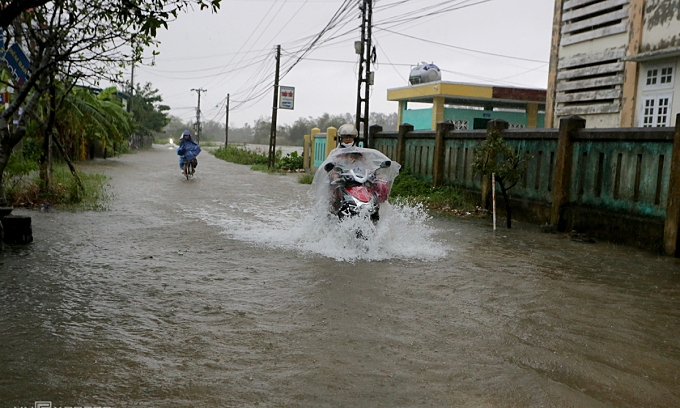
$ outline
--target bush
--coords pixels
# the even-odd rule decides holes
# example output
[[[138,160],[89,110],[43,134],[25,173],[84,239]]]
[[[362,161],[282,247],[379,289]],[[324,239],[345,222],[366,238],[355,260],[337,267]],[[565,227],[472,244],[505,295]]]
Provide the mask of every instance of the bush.
[[[303,162],[303,157],[295,151],[288,154],[284,157],[280,158],[277,162],[277,168],[284,170],[295,170],[302,169],[304,165]]]
[[[268,164],[268,156],[258,150],[252,151],[245,148],[245,146],[241,147],[238,147],[231,145],[225,147],[223,146],[211,152],[214,156],[223,160],[239,164],[249,165],[260,164]]]
[[[403,170],[397,177],[394,182],[391,191],[391,196],[397,199],[415,200],[424,204],[430,208],[435,210],[462,209],[474,209],[475,205],[465,199],[464,195],[456,188],[451,186],[445,186],[433,188],[429,182],[420,179],[411,174],[408,170]]]
[[[3,173],[3,182],[6,196],[10,205],[21,207],[31,207],[45,205],[60,206],[72,209],[89,210],[95,210],[104,209],[109,198],[106,188],[107,177],[103,175],[79,173],[84,189],[80,190],[75,179],[65,165],[58,165],[54,167],[53,176],[53,185],[49,192],[41,195],[40,186],[42,182],[37,173],[39,166],[37,160],[39,156],[39,150],[33,149],[31,143],[25,143],[22,153],[15,152],[11,154],[6,168]]]
[[[298,181],[301,184],[311,184],[314,178],[314,174],[312,173],[306,173],[299,176]]]

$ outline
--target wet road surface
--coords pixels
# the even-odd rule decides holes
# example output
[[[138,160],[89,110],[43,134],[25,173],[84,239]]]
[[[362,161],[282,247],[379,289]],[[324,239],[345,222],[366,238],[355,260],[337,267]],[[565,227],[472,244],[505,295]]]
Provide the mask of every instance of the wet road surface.
[[[14,211],[33,216],[34,245],[4,249],[0,256],[0,407],[32,406],[34,401],[51,401],[56,406],[169,407],[680,407],[680,261],[605,243],[587,244],[572,242],[562,235],[539,234],[534,226],[518,223],[519,228],[492,233],[488,220],[428,219],[416,209],[385,208],[376,240],[357,242],[312,218],[305,206],[308,186],[297,183],[297,175],[267,175],[202,154],[195,180],[182,180],[174,150],[156,145],[153,150],[84,165],[85,170],[109,174],[114,197],[108,211],[86,213]]]

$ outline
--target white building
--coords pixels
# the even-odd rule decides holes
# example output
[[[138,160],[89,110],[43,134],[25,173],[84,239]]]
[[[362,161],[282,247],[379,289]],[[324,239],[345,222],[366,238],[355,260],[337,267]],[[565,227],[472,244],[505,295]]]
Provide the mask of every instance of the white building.
[[[547,127],[558,127],[560,117],[578,115],[585,118],[588,127],[620,127],[675,126],[675,114],[680,113],[680,82],[677,78],[680,58],[680,0],[556,0],[545,123]]]

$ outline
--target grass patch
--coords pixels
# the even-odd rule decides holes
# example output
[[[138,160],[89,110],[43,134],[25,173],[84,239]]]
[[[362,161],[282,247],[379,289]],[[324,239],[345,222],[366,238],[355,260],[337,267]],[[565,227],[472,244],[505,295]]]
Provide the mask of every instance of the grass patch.
[[[303,167],[303,159],[297,152],[293,152],[282,158],[282,150],[277,150],[275,156],[275,169],[268,169],[269,156],[259,149],[253,150],[247,149],[245,145],[241,146],[229,145],[226,147],[222,146],[215,150],[209,152],[220,159],[238,164],[250,165],[252,170],[270,173],[278,173],[293,172],[297,171]]]
[[[301,184],[312,184],[312,182],[314,178],[314,174],[312,173],[303,173],[305,174],[301,174],[298,178],[298,182]]]
[[[259,150],[254,150],[256,151],[246,149],[245,146],[239,147],[232,145],[225,146],[227,147],[222,146],[215,150],[210,152],[211,154],[220,159],[238,164],[251,165],[267,165],[269,157]]]
[[[456,215],[466,215],[474,213],[485,213],[477,208],[474,202],[468,200],[460,190],[451,186],[445,186],[433,188],[429,182],[420,179],[411,174],[408,170],[403,170],[394,181],[390,195],[398,201],[404,200],[405,201],[421,203],[431,211],[445,213],[452,213]]]
[[[42,182],[37,174],[31,178],[25,178],[18,181],[14,179],[10,185],[6,184],[6,195],[11,205],[18,207],[37,207],[50,206],[62,209],[82,211],[91,210],[107,210],[111,195],[107,190],[109,178],[102,174],[77,172],[83,184],[83,190],[81,191],[67,166],[63,165],[54,166],[53,179],[53,184],[49,191],[41,193],[40,186]]]

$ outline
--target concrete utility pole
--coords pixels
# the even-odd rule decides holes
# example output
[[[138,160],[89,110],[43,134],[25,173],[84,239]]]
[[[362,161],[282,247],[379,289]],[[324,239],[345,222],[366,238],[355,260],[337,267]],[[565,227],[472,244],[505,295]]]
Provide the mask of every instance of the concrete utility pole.
[[[268,162],[268,168],[270,169],[275,166],[276,134],[278,101],[279,76],[280,66],[280,58],[281,46],[277,44],[276,63],[274,86],[273,106],[271,126]]]
[[[227,94],[226,106],[226,110],[225,129],[225,148],[226,148],[228,144],[228,140],[229,120],[229,100],[230,96],[231,95]]]
[[[198,103],[196,113],[196,121],[195,125],[196,133],[196,143],[200,145],[200,138],[201,124],[200,120],[201,112],[200,108],[201,94],[203,92],[207,92],[207,89],[199,88],[195,88],[191,91],[196,91],[198,94]]]
[[[128,102],[127,111],[127,112],[131,112],[132,110],[133,103],[134,89],[134,75],[135,65],[133,64],[131,68],[131,72],[130,91],[130,98]]]
[[[371,70],[371,60],[375,55],[375,50],[372,46],[371,35],[372,37],[372,6],[373,0],[363,0],[359,7],[362,12],[361,41],[355,43],[355,50],[360,56],[358,76],[357,101],[356,114],[356,125],[357,131],[361,131],[361,126],[363,123],[363,136],[364,146],[368,148],[369,114],[369,108],[370,86],[373,85],[373,73]]]

